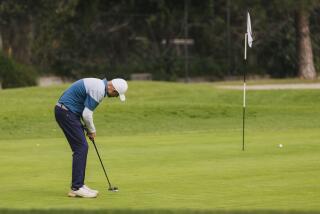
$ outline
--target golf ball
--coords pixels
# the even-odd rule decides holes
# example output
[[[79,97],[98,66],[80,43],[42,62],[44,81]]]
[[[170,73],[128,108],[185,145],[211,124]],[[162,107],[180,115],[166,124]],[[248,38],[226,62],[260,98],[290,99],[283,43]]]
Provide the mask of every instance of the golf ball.
[[[281,144],[279,144],[278,147],[281,148],[284,146]]]

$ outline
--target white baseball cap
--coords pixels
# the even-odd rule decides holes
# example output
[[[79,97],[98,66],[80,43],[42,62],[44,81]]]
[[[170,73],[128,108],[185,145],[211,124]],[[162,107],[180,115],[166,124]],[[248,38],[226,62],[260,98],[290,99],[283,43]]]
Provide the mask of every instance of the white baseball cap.
[[[119,97],[121,101],[125,101],[126,97],[125,99],[125,92],[126,92],[128,88],[128,84],[127,83],[124,79],[118,78],[111,80],[113,86],[118,93],[119,95]]]

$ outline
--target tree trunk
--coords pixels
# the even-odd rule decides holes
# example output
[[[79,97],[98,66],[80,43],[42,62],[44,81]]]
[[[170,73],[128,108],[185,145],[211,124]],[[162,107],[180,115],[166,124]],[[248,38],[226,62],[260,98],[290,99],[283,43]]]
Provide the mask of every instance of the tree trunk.
[[[309,22],[308,18],[309,18],[308,12],[302,9],[299,9],[296,13],[296,22],[297,34],[298,56],[298,60],[299,78],[311,80],[316,79],[316,73],[314,65],[313,58],[312,46],[311,42],[309,26]]]
[[[22,20],[16,20],[14,19],[10,20],[9,24],[6,28],[2,29],[3,37],[2,36],[3,46],[3,50],[9,57],[13,57],[13,59],[20,63],[27,64],[31,64],[32,50],[32,45],[34,38],[34,25],[33,20],[31,15]]]

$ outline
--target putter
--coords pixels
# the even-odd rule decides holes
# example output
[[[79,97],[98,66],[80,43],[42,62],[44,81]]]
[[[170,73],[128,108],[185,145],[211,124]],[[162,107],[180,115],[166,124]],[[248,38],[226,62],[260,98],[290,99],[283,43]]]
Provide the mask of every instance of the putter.
[[[108,191],[117,192],[120,190],[118,188],[114,186],[112,188],[112,186],[107,175],[105,168],[103,164],[99,153],[95,143],[94,139],[90,139],[94,146],[97,154],[98,156],[102,167],[106,178],[108,182],[109,188],[108,186]]]

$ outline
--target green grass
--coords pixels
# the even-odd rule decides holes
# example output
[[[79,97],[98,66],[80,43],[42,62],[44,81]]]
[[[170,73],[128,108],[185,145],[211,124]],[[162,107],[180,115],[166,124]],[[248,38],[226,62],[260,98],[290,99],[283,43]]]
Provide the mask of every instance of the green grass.
[[[214,84],[186,84],[151,82],[130,82],[126,104],[121,103],[116,99],[107,99],[99,106],[94,115],[98,135],[96,141],[112,182],[121,190],[117,193],[107,192],[105,179],[93,147],[89,150],[86,180],[88,185],[101,191],[98,199],[72,199],[65,196],[70,186],[71,164],[71,151],[54,119],[53,107],[66,86],[43,88],[27,88],[0,91],[0,182],[1,186],[0,203],[0,212],[6,213],[21,212],[52,212],[61,213],[76,209],[86,209],[86,212],[98,213],[106,210],[110,213],[186,213],[190,212],[209,213],[286,213],[290,211],[303,212],[320,212],[320,155],[320,102],[318,90],[248,91],[247,105],[246,151],[241,151],[242,135],[242,91],[217,89]],[[277,145],[281,143],[285,146],[280,149]]]

